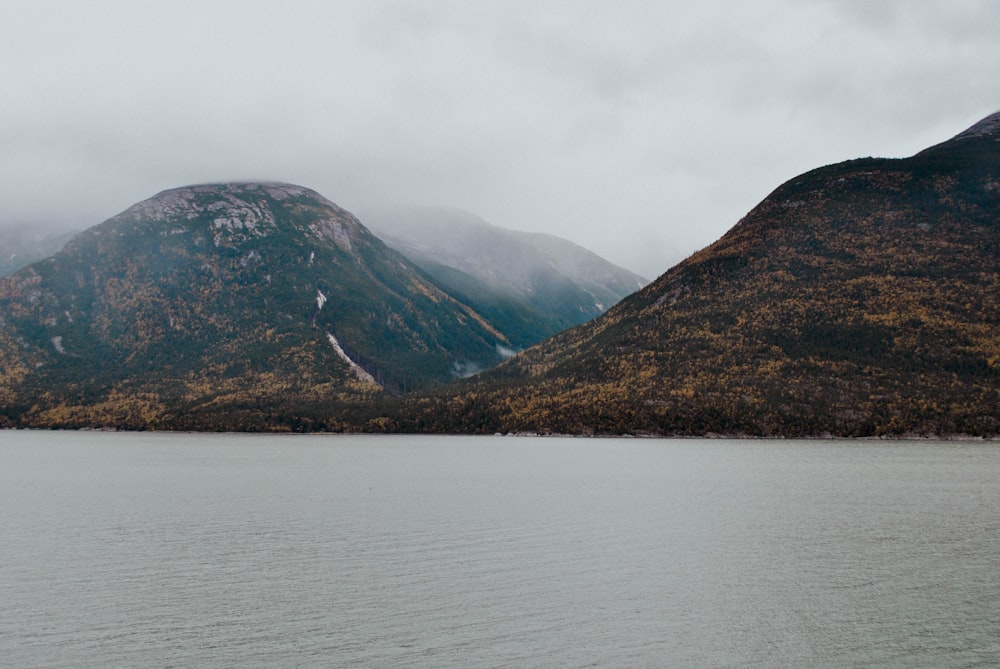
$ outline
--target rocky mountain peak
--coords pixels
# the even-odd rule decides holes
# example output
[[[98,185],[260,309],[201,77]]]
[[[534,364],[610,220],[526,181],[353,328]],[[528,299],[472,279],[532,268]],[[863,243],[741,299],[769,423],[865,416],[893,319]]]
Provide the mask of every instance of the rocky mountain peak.
[[[216,246],[230,246],[242,240],[269,235],[280,227],[295,226],[295,221],[309,219],[303,231],[335,243],[350,252],[353,240],[362,228],[360,222],[351,214],[311,189],[282,182],[232,182],[228,183],[193,185],[167,190],[134,205],[111,220],[112,224],[139,220],[157,222],[207,224]]]
[[[342,412],[360,410],[375,395],[431,387],[501,362],[510,340],[476,310],[441,290],[426,275],[371,234],[355,217],[310,189],[283,183],[232,183],[188,186],[165,191],[78,235],[61,251],[0,280],[0,427],[22,420],[45,425],[135,427],[157,426],[190,429],[260,429],[273,424],[272,416],[290,430],[302,425],[299,416],[342,429]]]

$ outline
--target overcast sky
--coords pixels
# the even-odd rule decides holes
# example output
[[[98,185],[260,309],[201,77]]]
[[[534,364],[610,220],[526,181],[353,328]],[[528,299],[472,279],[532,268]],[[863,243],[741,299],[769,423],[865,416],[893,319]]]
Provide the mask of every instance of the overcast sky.
[[[283,180],[311,187],[349,210],[380,204],[442,204],[466,209],[497,225],[564,236],[651,278],[717,238],[780,183],[813,167],[860,156],[906,156],[955,134],[1000,107],[1000,2],[971,0],[569,1],[439,1],[71,0],[3,0],[0,8],[0,224],[47,223],[87,228],[164,189],[195,183],[255,179]]]

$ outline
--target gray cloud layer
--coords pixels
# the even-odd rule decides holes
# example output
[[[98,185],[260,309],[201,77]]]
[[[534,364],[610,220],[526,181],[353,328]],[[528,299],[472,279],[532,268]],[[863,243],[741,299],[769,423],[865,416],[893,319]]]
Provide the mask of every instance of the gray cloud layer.
[[[948,137],[999,108],[1000,3],[984,1],[816,1],[594,2],[302,1],[283,3],[212,0],[54,2],[39,0],[0,5],[0,142],[0,223],[54,223],[84,228],[162,189],[197,182],[265,178],[301,182],[350,209],[382,203],[446,204],[466,208],[499,225],[561,234],[651,278],[719,236],[779,183],[814,166],[865,155],[905,156]]]

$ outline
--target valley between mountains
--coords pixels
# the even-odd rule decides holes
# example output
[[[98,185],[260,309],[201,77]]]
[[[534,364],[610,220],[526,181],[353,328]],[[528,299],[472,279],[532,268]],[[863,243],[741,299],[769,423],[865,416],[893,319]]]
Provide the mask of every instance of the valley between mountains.
[[[310,189],[283,183],[230,183],[192,186],[165,191],[72,238],[59,252],[18,269],[0,282],[0,419],[5,425],[86,428],[233,430],[288,429],[355,429],[355,424],[341,416],[389,397],[431,388],[485,370],[549,335],[593,317],[647,281],[563,240],[547,237],[545,246],[532,244],[530,237],[478,221],[453,223],[434,245],[443,254],[460,239],[466,252],[520,259],[516,266],[453,268],[439,261],[424,269],[374,235],[354,216]],[[26,250],[37,255],[45,240],[34,239]],[[566,270],[558,269],[557,257],[573,264]]]
[[[459,211],[427,210],[365,214],[361,220],[306,187],[277,183],[209,184],[165,191],[72,238],[60,251],[15,269],[0,281],[0,426],[138,429],[803,436],[997,436],[1000,432],[1000,113],[939,144],[905,159],[861,158],[808,171],[779,186],[720,239],[649,282],[565,241],[502,230]]]

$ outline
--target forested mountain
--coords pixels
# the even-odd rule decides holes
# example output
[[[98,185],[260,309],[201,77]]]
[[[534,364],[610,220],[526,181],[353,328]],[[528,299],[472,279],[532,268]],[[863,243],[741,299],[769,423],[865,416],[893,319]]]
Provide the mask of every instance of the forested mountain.
[[[325,429],[330,430],[771,436],[1000,435],[1000,114],[992,115],[950,140],[905,159],[863,158],[816,169],[783,183],[722,237],[596,318],[552,337],[475,378],[461,378],[497,363],[518,343],[444,286],[451,285],[424,260],[428,274],[370,233],[355,217],[306,188],[274,183],[206,185],[166,191],[75,237],[63,250],[0,280],[0,425],[188,429]]]
[[[434,395],[412,398],[396,409],[394,429],[487,432],[714,434],[784,436],[813,435],[1000,434],[1000,114],[994,114],[950,140],[905,159],[866,158],[823,167],[791,179],[767,197],[717,242],[690,257],[601,317],[549,339],[491,371]]]
[[[511,342],[471,308],[443,292],[405,258],[383,244],[352,215],[309,189],[281,183],[235,183],[187,187],[165,191],[74,237],[61,251],[0,280],[0,425],[217,429],[314,428],[312,416],[323,415],[322,427],[337,428],[340,407],[391,393],[427,388],[499,363]]]
[[[646,280],[569,241],[550,235],[509,230],[488,223],[468,212],[440,207],[409,207],[363,212],[363,221],[375,234],[419,266],[447,291],[469,304],[501,328],[517,347],[526,347],[558,332],[596,317],[623,298],[647,284]]]

